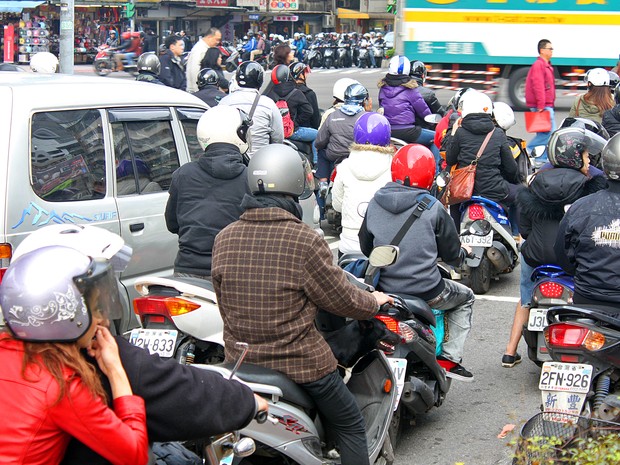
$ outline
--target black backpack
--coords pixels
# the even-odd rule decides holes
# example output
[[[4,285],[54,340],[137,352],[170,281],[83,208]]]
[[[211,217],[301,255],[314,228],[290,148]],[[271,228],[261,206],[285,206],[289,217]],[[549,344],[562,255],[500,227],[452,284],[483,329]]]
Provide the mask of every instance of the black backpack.
[[[525,140],[507,135],[507,138],[510,144],[512,152],[518,167],[520,183],[527,183],[527,178],[532,172],[532,168],[529,156],[526,149],[526,144]]]

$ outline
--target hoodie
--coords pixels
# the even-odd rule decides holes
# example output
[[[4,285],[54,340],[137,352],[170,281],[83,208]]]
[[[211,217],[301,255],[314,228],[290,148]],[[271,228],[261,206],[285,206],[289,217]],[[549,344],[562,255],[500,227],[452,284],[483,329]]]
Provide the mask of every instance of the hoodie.
[[[212,250],[215,237],[225,226],[239,219],[242,212],[241,202],[245,194],[250,194],[246,179],[246,167],[239,149],[232,144],[216,143],[208,146],[204,154],[196,161],[185,164],[173,173],[165,215],[167,227],[170,232],[179,236],[179,249],[175,262],[175,272],[187,273],[207,276],[211,275],[211,266]]]
[[[387,147],[372,145],[353,144],[348,158],[338,165],[337,171],[332,190],[332,200],[334,209],[342,213],[341,229],[339,250],[343,253],[361,253],[358,236],[368,204],[373,197],[376,191],[391,181],[391,162],[395,149],[392,145]]]

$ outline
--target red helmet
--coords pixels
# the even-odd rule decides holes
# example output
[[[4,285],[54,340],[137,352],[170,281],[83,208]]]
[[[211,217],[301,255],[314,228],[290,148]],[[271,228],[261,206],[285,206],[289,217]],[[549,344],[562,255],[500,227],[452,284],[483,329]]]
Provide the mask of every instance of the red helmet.
[[[409,187],[417,187],[428,190],[432,185],[435,176],[436,162],[432,152],[425,146],[418,144],[408,144],[399,149],[394,155],[391,166],[392,180]]]

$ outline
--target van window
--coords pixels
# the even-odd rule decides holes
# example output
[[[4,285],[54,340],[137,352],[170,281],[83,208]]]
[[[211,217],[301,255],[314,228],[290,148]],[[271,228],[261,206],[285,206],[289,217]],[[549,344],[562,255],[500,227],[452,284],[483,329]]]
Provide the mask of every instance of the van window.
[[[185,136],[189,151],[191,160],[196,161],[204,152],[197,139],[197,125],[198,121],[204,112],[205,110],[178,108],[177,113],[178,117],[181,122]]]
[[[168,190],[171,182],[172,173],[179,167],[179,160],[169,119],[157,121],[125,121],[112,124],[116,164],[117,192],[118,196],[154,193]]]
[[[31,181],[35,194],[47,201],[78,201],[104,198],[106,190],[106,172],[102,125],[99,111],[91,109],[37,113],[33,115],[31,129]]]

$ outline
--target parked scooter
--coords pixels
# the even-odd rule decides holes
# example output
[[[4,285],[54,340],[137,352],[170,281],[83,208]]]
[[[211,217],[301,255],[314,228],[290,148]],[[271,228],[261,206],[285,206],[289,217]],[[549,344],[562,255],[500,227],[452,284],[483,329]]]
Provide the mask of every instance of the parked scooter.
[[[385,46],[383,45],[374,45],[369,52],[374,53],[375,59],[375,67],[377,68],[381,68],[383,59],[384,59],[385,55]]]
[[[233,45],[228,42],[222,42],[218,47],[222,54],[222,58],[224,66],[227,71],[232,73],[236,71],[237,68],[241,62],[241,55]]]
[[[475,293],[482,294],[488,292],[491,280],[500,274],[510,272],[514,269],[518,262],[518,247],[512,234],[511,227],[508,217],[503,207],[494,201],[478,196],[474,196],[469,200],[462,203],[461,210],[461,232],[468,232],[473,222],[484,220],[489,224],[490,228],[485,236],[470,234],[461,235],[461,243],[472,247],[475,258],[467,258],[459,270],[462,276],[470,278],[470,287]]]
[[[352,66],[352,57],[351,48],[349,44],[339,44],[336,53],[335,62],[335,66],[341,68],[348,68]]]
[[[367,46],[364,46],[359,48],[358,55],[357,60],[358,58],[358,62],[357,64],[358,68],[369,68],[371,67],[370,63],[369,50]]]
[[[115,55],[120,52],[112,50],[106,45],[100,46],[93,62],[93,70],[100,76],[106,76],[115,71],[119,71]],[[123,62],[123,71],[136,75],[137,73],[137,66],[135,60],[132,65],[128,65],[126,59]]]
[[[306,58],[308,66],[312,69],[313,68],[320,68],[323,64],[323,57],[320,50],[320,46],[317,44],[312,44],[309,50]]]
[[[336,50],[334,46],[328,45],[323,47],[324,51],[323,52],[323,66],[325,69],[329,69],[332,67],[337,67],[336,60]]]

